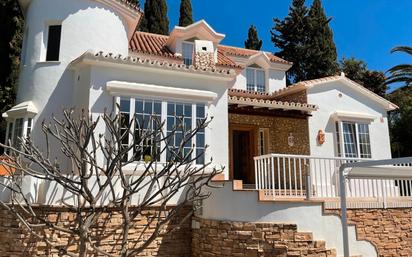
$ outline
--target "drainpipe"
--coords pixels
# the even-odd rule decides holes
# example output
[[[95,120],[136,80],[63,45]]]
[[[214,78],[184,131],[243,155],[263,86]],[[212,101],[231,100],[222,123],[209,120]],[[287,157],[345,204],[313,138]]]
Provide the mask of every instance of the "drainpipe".
[[[340,190],[341,208],[341,213],[342,229],[343,243],[344,257],[348,257],[350,256],[349,251],[348,230],[347,214],[346,197],[346,192],[345,177],[343,173],[346,168],[345,164],[340,166],[339,171]]]

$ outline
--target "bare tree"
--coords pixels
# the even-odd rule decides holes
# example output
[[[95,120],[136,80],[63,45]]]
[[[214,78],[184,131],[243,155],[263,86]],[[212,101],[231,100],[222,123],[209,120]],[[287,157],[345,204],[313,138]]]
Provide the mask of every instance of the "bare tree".
[[[45,242],[49,247],[58,251],[60,255],[84,257],[92,253],[113,257],[118,256],[124,257],[135,256],[143,251],[158,237],[172,232],[188,219],[200,205],[198,203],[209,196],[204,188],[222,169],[209,168],[211,161],[200,165],[195,163],[203,154],[194,155],[195,146],[191,144],[192,140],[200,130],[205,130],[211,119],[198,120],[196,128],[189,128],[185,126],[182,118],[176,117],[177,123],[171,132],[165,133],[164,124],[158,116],[152,115],[149,119],[141,120],[136,116],[131,119],[121,114],[103,114],[95,119],[85,112],[78,114],[73,109],[65,110],[61,119],[53,117],[52,122],[42,124],[45,147],[37,147],[30,136],[20,140],[19,146],[2,145],[13,162],[1,162],[12,170],[3,186],[12,192],[10,202],[1,202],[34,237]],[[25,194],[25,190],[21,185],[21,180],[27,176],[56,184],[70,194],[75,201],[61,201],[61,205],[68,209],[76,218],[70,224],[53,222],[48,216],[39,214],[32,200]],[[108,252],[99,246],[99,239],[95,230],[100,218],[112,210],[121,212],[122,221],[119,227],[121,242],[120,252]],[[129,230],[133,229],[134,223],[144,211],[152,207],[156,207],[156,215],[147,220],[150,227],[150,236],[141,236],[135,246],[130,247]],[[64,160],[72,164],[71,170],[64,170],[56,159],[52,155],[58,151],[62,152]],[[66,235],[70,239],[64,246],[44,230]],[[187,205],[192,205],[194,209],[173,226],[169,222],[179,216]],[[178,146],[172,143],[177,134],[183,135]],[[167,162],[160,162],[160,155],[167,153]],[[176,197],[180,199],[171,207],[167,205]],[[104,125],[105,133],[99,133],[97,127]],[[135,164],[139,160],[140,166]],[[74,244],[77,249],[72,250]]]

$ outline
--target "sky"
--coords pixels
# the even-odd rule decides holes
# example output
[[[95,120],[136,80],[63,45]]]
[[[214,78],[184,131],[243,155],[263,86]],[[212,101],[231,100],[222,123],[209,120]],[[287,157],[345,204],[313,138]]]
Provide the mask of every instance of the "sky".
[[[412,0],[322,0],[327,15],[332,18],[331,25],[334,34],[334,38],[337,48],[339,59],[343,57],[354,57],[365,61],[369,69],[385,71],[396,64],[411,62],[412,58],[402,54],[390,54],[390,50],[395,46],[402,45],[412,45],[412,20],[410,16],[412,9]],[[243,47],[249,26],[253,24],[257,27],[259,35],[263,42],[263,50],[275,52],[276,50],[271,41],[270,30],[273,25],[273,17],[282,19],[287,15],[289,6],[292,0],[192,0],[193,14],[195,21],[202,19],[206,20],[217,32],[225,34],[226,38],[221,42],[224,44]],[[171,30],[178,22],[180,0],[168,0],[168,12]],[[311,4],[312,0],[307,0],[307,5]]]

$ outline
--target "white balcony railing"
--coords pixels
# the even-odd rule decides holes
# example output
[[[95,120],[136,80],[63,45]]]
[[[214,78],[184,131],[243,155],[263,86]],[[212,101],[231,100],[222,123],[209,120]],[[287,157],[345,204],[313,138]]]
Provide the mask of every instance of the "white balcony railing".
[[[255,166],[256,189],[264,191],[266,196],[277,198],[339,198],[339,167],[343,164],[364,161],[366,159],[344,158],[332,158],[297,155],[270,154],[254,158]],[[377,199],[382,198],[394,198],[411,197],[412,193],[412,180],[386,179],[351,179],[346,182],[347,198]],[[412,166],[409,162],[398,166]]]

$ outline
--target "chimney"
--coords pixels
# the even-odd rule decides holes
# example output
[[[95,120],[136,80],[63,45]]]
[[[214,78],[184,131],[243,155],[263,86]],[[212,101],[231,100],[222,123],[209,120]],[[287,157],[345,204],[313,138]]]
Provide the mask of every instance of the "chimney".
[[[215,67],[215,56],[214,58],[215,52],[213,42],[204,40],[195,40],[194,59],[194,65],[196,68],[205,69],[214,69]]]

